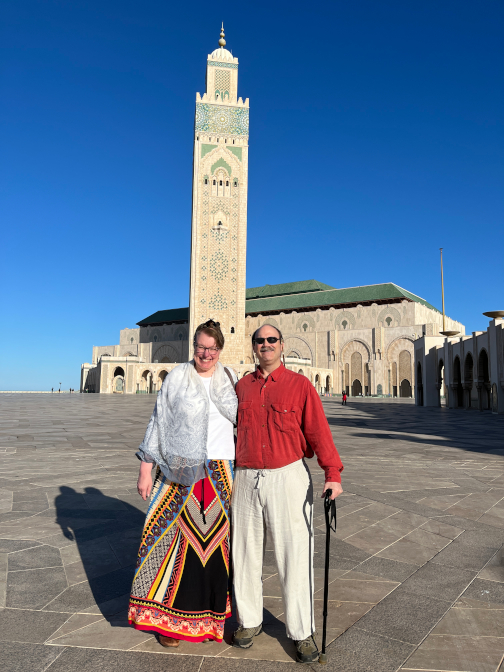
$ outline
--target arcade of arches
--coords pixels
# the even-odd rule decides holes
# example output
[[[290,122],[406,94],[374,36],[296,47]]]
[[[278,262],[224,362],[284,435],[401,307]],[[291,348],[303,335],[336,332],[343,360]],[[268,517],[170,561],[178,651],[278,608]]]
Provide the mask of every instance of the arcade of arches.
[[[475,332],[470,336],[454,337],[445,339],[431,337],[419,340],[415,345],[415,361],[419,372],[416,404],[430,406],[445,405],[449,408],[488,411],[496,413],[504,413],[504,320],[494,319],[490,321],[488,330],[484,332]],[[418,393],[421,386],[423,393],[421,398]]]

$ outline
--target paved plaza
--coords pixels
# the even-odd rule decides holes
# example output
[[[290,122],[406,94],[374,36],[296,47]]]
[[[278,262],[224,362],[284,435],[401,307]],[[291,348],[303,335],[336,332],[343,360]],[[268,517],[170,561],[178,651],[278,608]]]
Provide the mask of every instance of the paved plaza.
[[[344,495],[338,499],[338,534],[331,540],[328,669],[343,672],[435,671],[492,672],[504,669],[504,560],[501,550],[504,539],[504,417],[473,411],[421,408],[406,402],[350,400],[346,407],[331,398],[323,402],[344,466]],[[4,672],[136,671],[176,670],[181,672],[278,671],[279,666],[294,665],[294,647],[285,634],[282,599],[272,550],[266,550],[264,573],[264,631],[247,652],[230,647],[230,637],[236,622],[229,618],[224,644],[181,644],[177,651],[163,649],[152,635],[128,627],[126,609],[146,506],[136,493],[138,462],[134,455],[155,402],[154,396],[5,394],[0,397],[0,665]],[[315,578],[317,625],[321,632],[325,531],[321,498],[316,501]],[[314,459],[308,462],[320,495],[324,477]]]

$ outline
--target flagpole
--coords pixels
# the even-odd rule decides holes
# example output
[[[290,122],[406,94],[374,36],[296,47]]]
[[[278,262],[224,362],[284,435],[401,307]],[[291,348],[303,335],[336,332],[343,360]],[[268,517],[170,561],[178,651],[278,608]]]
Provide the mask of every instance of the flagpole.
[[[439,332],[443,335],[447,337],[452,337],[458,334],[460,331],[446,330],[445,325],[445,312],[444,289],[443,264],[443,248],[439,248],[440,250],[441,272],[441,277],[442,299],[442,304],[443,326],[443,331]]]
[[[445,328],[445,311],[444,290],[443,265],[443,248],[440,248],[440,253],[441,273],[441,277],[442,299],[442,303],[443,325],[443,333],[446,329]]]

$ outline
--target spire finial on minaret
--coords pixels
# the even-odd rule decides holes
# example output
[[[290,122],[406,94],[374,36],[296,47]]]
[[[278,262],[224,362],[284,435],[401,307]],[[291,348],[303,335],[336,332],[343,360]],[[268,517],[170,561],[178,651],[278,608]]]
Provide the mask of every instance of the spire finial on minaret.
[[[222,26],[220,34],[220,38],[218,43],[221,48],[224,48],[226,45],[225,35],[224,30],[223,23],[222,21]]]

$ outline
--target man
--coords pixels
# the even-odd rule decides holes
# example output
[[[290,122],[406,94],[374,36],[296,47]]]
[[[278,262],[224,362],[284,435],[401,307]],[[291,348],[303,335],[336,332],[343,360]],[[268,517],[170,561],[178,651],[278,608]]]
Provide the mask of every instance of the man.
[[[331,500],[342,493],[340,472],[344,468],[335,447],[319,396],[307,378],[285,368],[280,361],[284,346],[280,330],[265,324],[252,335],[253,350],[259,361],[259,369],[239,381],[236,390],[238,398],[238,432],[235,479],[232,499],[234,586],[240,628],[234,634],[233,645],[240,648],[252,647],[254,637],[262,632],[263,597],[262,592],[262,564],[267,533],[273,541],[285,610],[287,636],[295,641],[297,662],[310,663],[319,659],[319,652],[313,636],[315,631],[313,596],[313,524],[312,520],[313,488],[310,473],[302,458],[317,455],[319,465],[325,470],[326,481],[324,491],[332,490]]]

